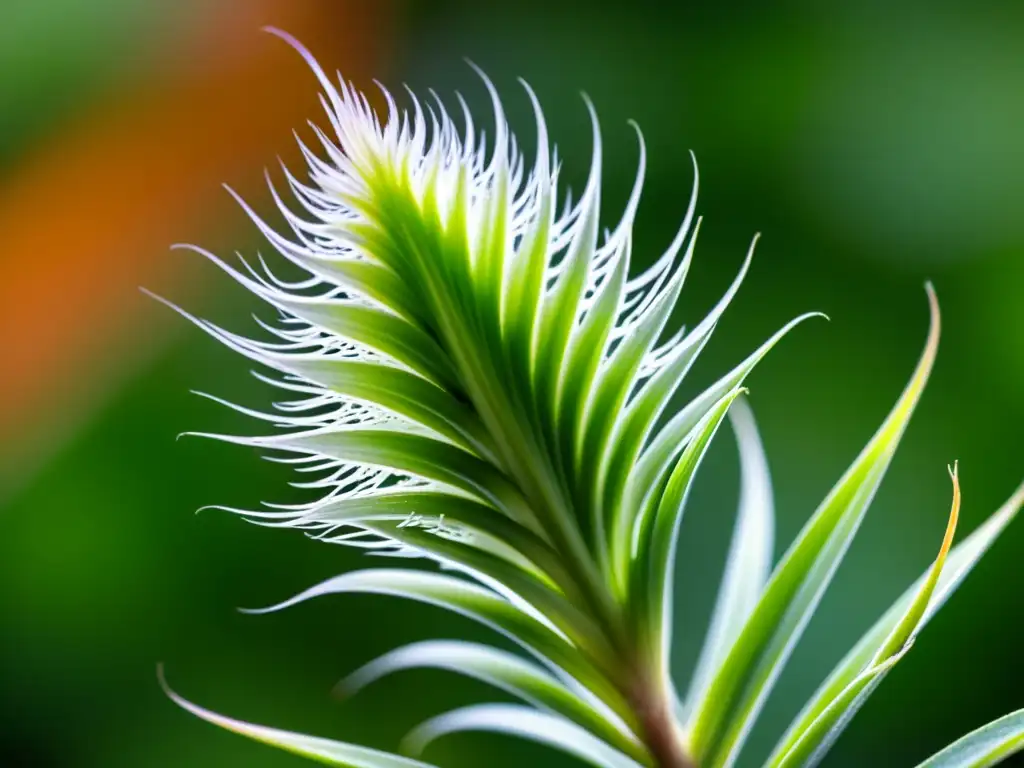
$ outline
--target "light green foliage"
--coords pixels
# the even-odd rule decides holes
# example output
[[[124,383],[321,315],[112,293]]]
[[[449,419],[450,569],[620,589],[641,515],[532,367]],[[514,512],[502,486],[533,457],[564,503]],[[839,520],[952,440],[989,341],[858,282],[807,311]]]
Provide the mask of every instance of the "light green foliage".
[[[293,233],[289,240],[251,214],[275,250],[310,274],[308,281],[284,282],[266,268],[222,269],[282,313],[269,342],[246,338],[194,318],[199,327],[278,375],[274,383],[299,397],[266,413],[238,408],[279,428],[271,435],[219,438],[271,451],[310,475],[319,498],[306,505],[237,512],[258,524],[298,529],[393,560],[392,564],[339,575],[269,610],[328,594],[371,593],[425,602],[472,618],[515,642],[526,655],[458,641],[423,641],[392,651],[355,672],[341,686],[349,695],[385,675],[416,667],[442,668],[476,678],[522,700],[524,705],[486,704],[445,713],[413,729],[404,747],[416,756],[439,736],[463,730],[495,730],[533,739],[605,768],[731,766],[851,542],[887,469],[932,369],[939,340],[939,307],[930,286],[931,329],[922,358],[894,409],[775,566],[773,504],[768,464],[744,392],[746,376],[801,316],[672,416],[667,406],[740,286],[752,254],[721,301],[693,329],[671,329],[669,321],[694,255],[696,183],[678,236],[648,270],[631,276],[632,226],[642,187],[645,157],[641,138],[638,179],[619,223],[603,235],[600,224],[601,144],[593,109],[594,149],[589,179],[577,203],[558,209],[557,170],[536,98],[538,153],[531,169],[517,150],[492,85],[495,129],[486,151],[467,109],[461,130],[439,102],[402,112],[390,96],[383,121],[348,83],[333,84],[294,40],[320,80],[333,137],[318,131],[322,154],[305,149],[310,181],[287,177],[304,218],[279,203]],[[951,548],[961,498],[955,471],[953,510],[938,558],[842,661],[802,711],[765,764],[773,767],[814,765],[955,587],[1018,511],[1024,490],[959,546]],[[670,676],[676,543],[688,493],[709,444],[729,413],[741,447],[742,487],[736,527],[711,626],[685,699]],[[212,723],[331,765],[367,768],[424,766],[416,760],[243,723],[213,714],[170,694],[183,706]],[[1018,714],[966,738],[927,765],[986,765],[1014,748],[1024,731]]]
[[[1024,749],[1024,710],[1018,710],[981,727],[962,738],[920,765],[919,768],[986,768],[997,764],[1006,758]]]

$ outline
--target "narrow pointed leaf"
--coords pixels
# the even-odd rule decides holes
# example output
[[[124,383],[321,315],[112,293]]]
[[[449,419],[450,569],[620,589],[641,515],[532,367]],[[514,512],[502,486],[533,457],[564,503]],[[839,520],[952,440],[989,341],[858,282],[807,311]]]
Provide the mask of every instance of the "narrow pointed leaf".
[[[411,754],[420,754],[430,743],[444,735],[464,731],[486,731],[514,735],[550,746],[573,755],[596,768],[640,768],[641,764],[623,754],[568,720],[518,705],[488,704],[466,707],[441,715],[425,722],[411,732],[404,743]]]
[[[990,768],[1024,749],[1024,708],[991,722],[963,737],[932,757],[920,764],[917,768]]]
[[[340,684],[339,690],[350,695],[382,677],[407,669],[429,667],[443,669],[472,677],[499,688],[533,705],[566,718],[633,758],[643,761],[650,759],[646,751],[618,718],[594,699],[586,699],[544,669],[516,655],[488,646],[458,641],[425,641],[398,648],[370,662],[354,672]]]
[[[780,741],[774,754],[779,757],[811,721],[870,664],[888,638],[892,637],[930,581],[934,570],[934,565],[905,591],[839,663],[811,698]],[[986,522],[950,551],[917,625],[918,633],[938,611],[966,577],[995,540],[1015,518],[1024,503],[1024,485],[989,518]]]
[[[598,371],[607,354],[612,333],[619,318],[625,293],[632,251],[632,225],[642,190],[646,169],[646,150],[642,135],[634,123],[637,133],[640,158],[632,192],[618,227],[608,238],[601,250],[605,263],[599,285],[592,271],[590,288],[594,292],[586,304],[586,312],[571,339],[570,355],[560,384],[559,427],[566,469],[575,484],[579,484],[588,416],[588,404],[596,383]],[[586,489],[592,488],[592,483],[584,482],[577,500],[583,508],[591,502]]]
[[[477,302],[477,311],[490,335],[489,342],[496,344],[500,343],[502,305],[505,264],[511,242],[509,209],[511,196],[507,125],[500,99],[492,83],[484,76],[484,82],[490,92],[496,128],[495,150],[488,173],[491,178],[490,188],[484,211],[484,219],[481,229],[481,241],[475,254],[474,273],[474,286]]]
[[[272,246],[280,253],[298,266],[321,278],[374,301],[410,321],[422,321],[422,310],[415,294],[389,266],[363,258],[341,258],[336,254],[325,254],[305,245],[293,242],[276,231],[259,216],[245,200],[229,187],[228,191]],[[288,210],[267,174],[268,185],[276,203],[283,212]],[[353,233],[336,227],[333,232],[340,237],[351,237]],[[302,230],[293,226],[301,236]]]
[[[616,316],[615,310],[620,301],[628,264],[628,256],[622,254],[600,288],[594,304],[588,311],[572,342],[566,374],[563,378],[559,409],[560,421],[559,430],[563,448],[565,466],[571,477],[576,478],[580,471],[586,420],[586,404]]]
[[[938,555],[903,614],[887,636],[881,641],[864,669],[841,691],[826,691],[824,696],[815,698],[796,720],[774,752],[768,764],[772,768],[809,768],[820,760],[886,674],[912,645],[939,581],[954,537],[959,515],[961,497],[958,477],[955,470],[950,471],[953,484],[953,501],[945,534]]]
[[[769,765],[787,766],[787,768],[814,768],[822,759],[857,711],[878,686],[890,670],[911,649],[909,644],[897,654],[889,657],[879,664],[871,666],[851,681],[805,729],[786,755]]]
[[[603,491],[603,503],[612,512],[613,522],[612,547],[616,548],[628,539],[632,518],[622,506],[622,494],[626,487],[630,472],[657,420],[663,413],[674,393],[710,338],[715,326],[741,285],[751,262],[753,254],[753,244],[737,277],[725,294],[698,326],[689,332],[675,351],[673,360],[651,378],[630,401],[619,419],[620,423],[613,438],[614,445],[605,474],[606,485]],[[625,558],[625,552],[619,552],[617,558]]]
[[[311,272],[376,301],[383,307],[400,314],[404,319],[417,324],[421,322],[422,310],[418,305],[416,296],[390,268],[364,260],[340,260],[312,259],[303,263]]]
[[[339,302],[292,299],[278,301],[289,312],[340,337],[354,341],[391,357],[431,380],[451,388],[459,388],[447,356],[426,333],[398,316],[376,309]]]
[[[451,444],[422,435],[382,428],[359,428],[326,429],[310,432],[269,437],[243,438],[215,435],[204,435],[225,441],[322,456],[342,461],[385,467],[449,485],[491,503],[514,519],[526,525],[532,525],[533,514],[511,482],[490,464]]]
[[[544,540],[527,528],[496,512],[494,508],[472,499],[434,490],[417,490],[383,492],[333,500],[296,511],[256,512],[240,511],[242,515],[262,525],[330,531],[344,525],[383,522],[433,529],[452,530],[460,541],[500,557],[505,557],[565,590],[571,590],[572,580],[559,556]]]
[[[465,407],[448,392],[417,373],[395,366],[316,351],[302,354],[293,351],[283,352],[275,345],[259,342],[229,331],[192,315],[162,298],[153,296],[228,347],[265,366],[303,378],[337,394],[376,404],[387,410],[415,421],[460,445],[492,458],[494,450],[491,439],[475,414]],[[285,414],[278,414],[279,421],[287,421]]]
[[[665,328],[687,275],[699,229],[699,220],[686,253],[668,283],[653,302],[650,308],[630,334],[627,342],[618,346],[599,372],[589,408],[583,464],[590,466],[599,466],[608,448],[608,442],[619,415],[627,401],[643,358],[655,344]]]
[[[737,518],[724,573],[709,627],[690,685],[686,709],[702,698],[713,674],[718,668],[759,600],[771,570],[774,541],[774,508],[770,475],[767,461],[750,406],[742,396],[734,402],[729,413],[738,443],[741,467],[741,487]]]
[[[378,405],[387,410],[421,424],[460,446],[487,456],[494,455],[491,439],[476,415],[445,390],[419,375],[395,366],[316,352],[307,354],[284,353],[185,314],[190,319],[217,339],[255,361],[280,371],[301,377],[339,395]]]
[[[740,364],[701,393],[663,426],[644,450],[630,475],[621,513],[628,516],[629,525],[617,526],[612,544],[613,551],[618,553],[617,566],[626,571],[632,546],[632,532],[644,510],[650,506],[650,495],[679,452],[685,447],[687,438],[694,428],[716,403],[731,390],[741,385],[760,360],[791,330],[803,321],[813,317],[822,317],[821,313],[809,313],[796,318],[785,325]]]
[[[382,522],[365,524],[368,529],[383,533],[394,540],[417,548],[435,557],[443,564],[458,568],[485,584],[505,594],[511,594],[528,605],[561,631],[583,653],[604,669],[613,670],[616,657],[592,619],[554,585],[508,559],[461,541],[457,537],[438,533],[423,527]]]
[[[635,475],[630,484],[635,489],[645,489],[671,462],[673,456],[677,455],[685,438],[713,404],[729,391],[743,383],[746,377],[777,343],[795,327],[809,318],[826,317],[816,311],[796,317],[786,324],[735,368],[702,392],[662,427],[642,454]]]
[[[929,285],[928,292],[931,310],[931,326],[925,351],[907,387],[885,422],[809,521],[774,572],[758,604],[692,715],[691,739],[696,758],[704,767],[732,766],[766,698],[820,600],[854,536],[890,462],[933,366],[939,338],[940,322],[937,301]]]
[[[541,332],[544,348],[543,359],[536,368],[536,391],[542,416],[546,416],[545,422],[553,429],[558,417],[558,395],[564,362],[568,353],[573,329],[579,315],[579,306],[590,270],[597,241],[600,206],[601,140],[597,117],[592,105],[587,101],[592,123],[593,147],[590,174],[581,202],[581,208],[573,238],[565,255],[558,278],[553,287],[544,298]],[[553,446],[556,435],[552,433],[549,437]]]
[[[242,285],[271,305],[342,339],[351,341],[388,356],[435,382],[456,389],[460,388],[450,359],[433,338],[420,327],[395,313],[351,301],[295,295],[267,286],[242,273],[207,251],[191,246],[184,246],[208,259]]]
[[[734,390],[721,399],[696,428],[667,482],[656,513],[650,522],[648,530],[640,531],[640,544],[635,564],[636,574],[632,580],[637,587],[634,597],[634,604],[640,613],[637,622],[647,636],[649,648],[660,674],[668,675],[673,609],[673,585],[675,577],[675,560],[679,531],[687,499],[693,480],[710,444],[729,408],[743,390]]]
[[[521,396],[532,394],[532,377],[534,369],[536,338],[541,316],[541,298],[548,258],[549,239],[555,216],[547,128],[539,102],[533,90],[523,83],[532,105],[537,125],[537,155],[533,174],[537,182],[536,216],[528,225],[513,259],[507,278],[507,291],[502,320],[503,336],[514,377]]]
[[[348,593],[367,593],[388,595],[415,600],[447,609],[479,622],[503,634],[540,658],[553,664],[578,681],[618,713],[626,713],[630,711],[605,673],[597,668],[558,630],[493,592],[463,579],[431,572],[381,568],[347,572],[324,582],[274,606],[249,612],[264,613],[284,609],[322,595]]]
[[[336,393],[373,403],[417,422],[452,440],[461,447],[487,455],[493,454],[490,437],[477,417],[473,413],[444,390],[419,376],[397,368],[365,362],[317,358],[311,359],[283,356],[280,367],[288,369]]]
[[[266,727],[226,717],[201,707],[183,698],[167,687],[161,675],[161,682],[167,695],[183,709],[210,723],[253,740],[312,760],[322,764],[342,768],[437,768],[421,761],[368,748],[313,736]]]

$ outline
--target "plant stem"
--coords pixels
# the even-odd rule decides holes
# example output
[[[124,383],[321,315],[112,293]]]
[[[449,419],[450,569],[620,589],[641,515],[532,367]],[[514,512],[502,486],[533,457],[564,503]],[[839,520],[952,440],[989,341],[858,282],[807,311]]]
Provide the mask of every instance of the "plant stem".
[[[641,732],[641,737],[654,758],[657,768],[697,768],[696,762],[690,757],[680,736],[668,693],[663,687],[646,675],[641,674],[636,677],[638,682],[630,699],[637,715]]]

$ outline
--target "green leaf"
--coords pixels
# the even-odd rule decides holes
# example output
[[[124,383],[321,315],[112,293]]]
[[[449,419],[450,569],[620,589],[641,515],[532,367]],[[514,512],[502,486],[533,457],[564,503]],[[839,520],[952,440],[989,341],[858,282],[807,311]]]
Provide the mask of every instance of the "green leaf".
[[[421,329],[398,316],[388,312],[347,302],[292,297],[275,299],[274,303],[292,314],[341,338],[350,340],[393,358],[428,379],[451,390],[459,391],[460,387],[449,358],[433,339]]]
[[[466,497],[432,490],[415,489],[378,491],[374,493],[334,499],[295,511],[252,511],[218,507],[240,514],[258,524],[273,527],[292,527],[309,530],[332,531],[340,526],[389,521],[404,527],[415,526],[444,529],[454,529],[460,540],[482,550],[506,559],[552,583],[562,590],[572,592],[573,582],[557,552],[533,532],[503,515],[495,514],[493,507]]]
[[[917,768],[989,768],[1024,749],[1024,708],[991,722],[963,737],[932,757],[920,764]]]
[[[737,277],[709,314],[689,333],[672,353],[672,359],[646,383],[630,400],[618,417],[615,431],[611,438],[611,451],[603,462],[597,478],[598,491],[597,500],[604,505],[602,515],[610,516],[612,563],[621,581],[631,553],[632,528],[635,521],[630,509],[623,505],[623,496],[631,471],[656,422],[709,339],[717,323],[741,285],[753,257],[753,244]]]
[[[604,357],[610,333],[614,325],[629,264],[629,242],[621,245],[621,252],[612,257],[616,261],[596,291],[593,305],[585,314],[572,339],[564,374],[560,382],[559,405],[559,435],[563,453],[563,463],[569,476],[578,481],[582,468],[581,464],[585,429],[587,422],[587,402],[600,364]]]
[[[325,254],[308,245],[298,244],[282,236],[266,223],[239,194],[229,187],[228,191],[273,247],[294,264],[328,282],[342,287],[348,292],[363,296],[400,315],[411,322],[423,323],[422,307],[415,294],[389,266],[366,259]],[[304,238],[308,222],[300,222],[281,198],[267,173],[267,184],[279,209],[286,217],[297,235]],[[290,186],[300,197],[317,194],[299,183],[285,167]],[[335,226],[327,225],[324,232],[343,239],[351,235]],[[307,159],[318,160],[311,152],[305,151]]]
[[[457,391],[460,387],[450,358],[431,336],[421,328],[395,313],[352,301],[298,295],[280,290],[267,283],[258,281],[242,273],[207,251],[193,246],[182,246],[205,257],[245,287],[268,303],[332,334],[339,338],[353,342],[390,357],[436,383]]]
[[[494,592],[460,578],[424,571],[380,568],[347,572],[319,584],[283,602],[267,608],[246,611],[250,613],[266,613],[284,609],[322,595],[347,593],[382,594],[412,599],[446,609],[477,621],[503,634],[540,658],[556,666],[591,691],[616,712],[627,716],[630,711],[614,683],[571,642],[546,619],[511,602]]]
[[[775,570],[762,597],[701,700],[695,705],[690,726],[690,740],[694,755],[703,768],[732,766],[765,700],[843,558],[884,475],[934,364],[940,329],[940,316],[933,290],[928,286],[931,315],[931,328],[922,358],[900,399],[877,433],[810,519]]]
[[[623,754],[568,720],[522,706],[501,704],[486,704],[466,707],[432,718],[414,729],[405,740],[405,750],[413,754],[419,754],[432,742],[441,736],[462,731],[486,731],[508,734],[535,741],[561,750],[599,768],[641,768],[641,764]]]
[[[644,358],[655,344],[665,328],[688,273],[700,223],[699,219],[691,236],[687,252],[665,286],[653,299],[649,307],[603,365],[596,378],[588,407],[581,463],[583,467],[598,468],[587,481],[593,486],[591,492],[584,498],[594,507],[591,512],[595,530],[603,543],[606,537],[602,533],[609,523],[600,502],[602,486],[602,468],[610,448],[616,425],[634,387],[637,375]],[[626,586],[620,577],[617,584],[621,590]],[[608,563],[612,576],[616,575],[613,564]]]
[[[744,391],[737,388],[721,399],[695,429],[667,482],[655,514],[638,533],[638,547],[631,581],[636,587],[632,602],[633,609],[637,612],[636,624],[648,645],[647,651],[659,674],[668,678],[673,608],[673,585],[675,578],[675,561],[679,530],[692,482],[713,437],[733,402]]]
[[[419,642],[396,649],[364,665],[339,684],[339,690],[349,696],[380,678],[402,670],[426,667],[443,669],[472,677],[499,688],[535,706],[566,718],[624,753],[642,762],[650,762],[650,756],[626,725],[598,701],[570,688],[540,667],[518,656],[488,646],[458,641],[438,641]]]
[[[894,637],[901,622],[907,617],[932,578],[934,565],[913,583],[903,594],[843,658],[811,698],[780,741],[773,754],[779,758],[814,718],[871,663],[889,638]],[[1015,518],[1024,503],[1024,484],[986,522],[950,551],[915,630],[920,631],[945,603],[995,540]]]
[[[910,650],[910,643],[898,653],[866,669],[832,699],[818,717],[809,723],[789,752],[773,765],[793,766],[797,768],[812,768],[818,764],[860,707],[874,691],[891,668]]]
[[[533,175],[537,182],[536,215],[527,224],[518,249],[512,260],[506,280],[506,291],[502,320],[502,335],[511,376],[511,381],[523,402],[532,402],[537,343],[542,312],[541,299],[549,256],[549,240],[556,217],[549,142],[546,123],[538,98],[530,86],[521,81],[531,103],[537,128],[537,149]]]
[[[543,362],[539,362],[536,368],[535,389],[542,426],[548,428],[547,437],[553,447],[557,444],[556,426],[559,418],[559,389],[573,333],[580,311],[579,306],[583,297],[597,242],[600,206],[601,159],[601,139],[597,116],[592,104],[586,100],[592,124],[593,142],[591,165],[587,183],[581,199],[579,219],[574,223],[572,239],[559,269],[555,283],[543,297],[541,332],[544,347]]]
[[[393,271],[385,266],[364,260],[333,260],[320,258],[316,260],[311,259],[303,263],[312,273],[347,289],[372,299],[382,306],[400,314],[404,319],[418,324],[422,323],[422,309],[418,307],[416,296],[400,279]]]
[[[632,225],[639,202],[646,170],[646,151],[641,132],[635,126],[640,156],[633,188],[620,222],[593,260],[602,262],[600,269],[592,268],[588,290],[592,294],[584,304],[586,309],[571,338],[568,358],[559,385],[559,436],[562,444],[563,462],[567,473],[575,485],[580,485],[585,437],[589,414],[588,405],[597,380],[600,367],[607,357],[613,338],[612,334],[621,313],[625,294],[632,250]],[[589,504],[589,496],[584,492],[577,500],[584,509]],[[591,487],[589,479],[581,485],[583,489]]]
[[[703,697],[714,673],[719,667],[760,598],[771,571],[774,541],[774,508],[768,464],[752,412],[745,398],[736,398],[729,412],[739,448],[741,471],[741,488],[736,523],[719,592],[701,653],[691,680],[683,711],[688,711]]]
[[[637,519],[650,504],[650,496],[658,486],[658,478],[662,477],[686,443],[686,439],[693,429],[717,402],[731,390],[741,385],[746,377],[773,347],[791,330],[803,321],[813,317],[825,317],[819,313],[807,313],[796,318],[785,325],[734,369],[703,391],[662,427],[644,450],[630,474],[623,503],[623,513],[629,516],[629,526],[618,526],[612,545],[625,558],[631,550],[631,533],[637,523]]]
[[[881,638],[863,669],[856,671],[856,677],[841,690],[831,686],[825,690],[801,713],[777,747],[768,763],[771,768],[808,768],[818,763],[862,705],[892,667],[911,647],[940,579],[954,537],[959,515],[961,497],[958,477],[955,469],[950,471],[953,484],[953,502],[945,534],[938,555],[899,620],[895,622],[887,636]]]
[[[364,747],[262,726],[226,717],[196,705],[183,698],[168,687],[160,670],[160,681],[165,693],[178,705],[195,716],[220,727],[251,739],[315,761],[325,765],[336,766],[340,768],[437,768],[432,764]]]
[[[377,404],[386,409],[417,422],[454,442],[461,447],[487,457],[494,457],[492,440],[475,414],[446,391],[421,377],[398,368],[366,362],[317,358],[309,359],[294,355],[283,356],[278,367],[291,371],[334,392],[360,400]]]
[[[186,315],[198,326],[226,345],[253,360],[276,370],[303,378],[336,394],[375,404],[386,410],[419,423],[459,446],[493,460],[494,450],[492,439],[475,413],[445,390],[419,375],[395,366],[318,352],[305,354],[277,351],[273,345],[264,344],[223,329],[209,322]],[[285,415],[279,412],[266,419],[270,421],[286,421]]]
[[[308,432],[260,437],[241,437],[203,433],[187,433],[197,436],[268,449],[283,450],[322,456],[342,461],[390,468],[396,471],[443,483],[489,502],[518,522],[529,527],[535,526],[533,513],[514,485],[491,464],[447,442],[408,432],[372,426],[317,430]]]
[[[473,254],[470,258],[472,268],[476,309],[489,345],[499,346],[501,339],[501,322],[505,268],[507,258],[512,250],[511,216],[509,210],[512,194],[509,163],[508,128],[500,98],[493,84],[483,73],[478,71],[491,97],[495,125],[494,152],[487,173],[490,179],[487,198],[483,204],[483,221],[479,229],[478,242],[473,244]]]
[[[394,540],[411,546],[434,557],[445,566],[455,567],[495,590],[512,598],[514,602],[524,603],[563,633],[578,649],[598,667],[614,676],[616,667],[616,655],[592,617],[582,610],[578,601],[574,602],[553,585],[509,559],[460,540],[459,534],[451,535],[445,532],[442,523],[440,531],[401,523],[369,522],[364,525],[369,530],[381,533]]]

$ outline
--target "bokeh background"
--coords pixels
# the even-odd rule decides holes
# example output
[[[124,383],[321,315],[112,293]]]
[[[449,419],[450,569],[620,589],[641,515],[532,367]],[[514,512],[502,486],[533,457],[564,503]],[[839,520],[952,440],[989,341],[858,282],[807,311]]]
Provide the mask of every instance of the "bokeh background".
[[[198,722],[169,704],[156,685],[156,664],[164,661],[173,686],[207,706],[253,720],[388,747],[426,715],[495,694],[470,682],[428,671],[405,673],[343,703],[328,693],[344,673],[393,645],[430,636],[482,635],[480,629],[431,609],[385,598],[338,597],[266,617],[241,616],[234,607],[267,604],[358,563],[353,553],[195,508],[291,499],[287,473],[245,449],[174,438],[184,429],[244,430],[251,425],[188,392],[197,388],[257,406],[269,395],[240,360],[137,291],[140,284],[239,330],[257,307],[211,267],[167,246],[180,240],[251,253],[262,244],[220,185],[228,182],[264,212],[271,208],[261,169],[297,159],[290,131],[319,116],[314,80],[294,53],[257,29],[268,22],[294,32],[328,65],[357,80],[461,92],[482,111],[487,99],[463,57],[479,63],[497,82],[529,149],[532,125],[518,75],[536,86],[576,189],[591,149],[581,89],[593,97],[603,121],[609,217],[625,200],[637,158],[628,118],[643,127],[651,159],[635,249],[641,262],[660,252],[684,210],[691,181],[688,149],[700,158],[705,227],[679,318],[690,323],[709,307],[736,271],[753,232],[764,233],[750,277],[692,377],[692,392],[798,312],[822,309],[833,320],[802,326],[773,353],[749,382],[776,482],[780,552],[880,422],[910,373],[926,333],[925,279],[938,287],[946,328],[935,375],[869,517],[753,735],[744,763],[754,765],[825,672],[934,555],[948,508],[947,462],[960,459],[965,499],[961,531],[970,531],[1012,492],[1024,470],[1024,4],[911,0],[814,3],[364,2],[317,0],[4,0],[0,10],[0,766],[103,768],[238,766],[281,768],[303,764]],[[1024,521],[1000,541],[840,740],[827,766],[910,765],[982,721],[1023,705]],[[737,497],[734,445],[723,431],[698,482],[683,532],[677,664],[684,678],[712,602]],[[571,759],[502,737],[464,735],[436,744],[429,756],[449,766],[571,765]]]

